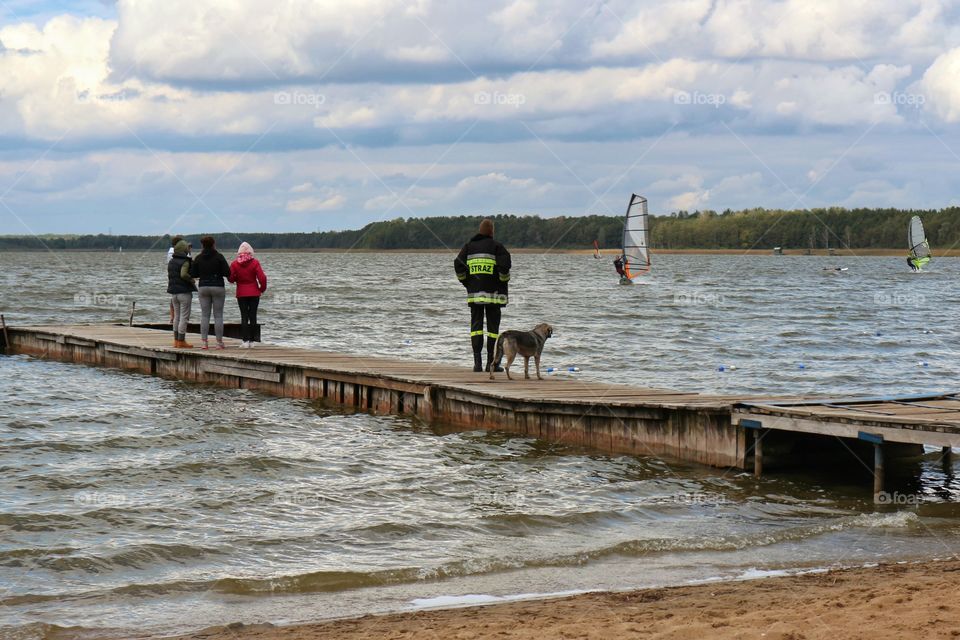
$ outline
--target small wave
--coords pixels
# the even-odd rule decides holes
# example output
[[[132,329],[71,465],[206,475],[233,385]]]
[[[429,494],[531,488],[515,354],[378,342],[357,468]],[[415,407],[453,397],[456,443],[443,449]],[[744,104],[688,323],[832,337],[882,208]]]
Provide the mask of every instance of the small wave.
[[[110,590],[109,595],[129,595],[137,597],[164,595],[180,592],[213,592],[231,595],[268,595],[336,592],[359,588],[413,582],[419,579],[420,569],[410,567],[370,572],[340,571],[323,571],[263,578],[226,577],[208,581],[181,581],[165,583],[127,585]]]
[[[874,513],[862,514],[853,518],[855,526],[870,528],[906,528],[920,525],[920,519],[918,515],[911,511],[898,511],[889,513]]]
[[[78,519],[68,515],[58,514],[22,514],[0,513],[0,526],[7,527],[15,531],[37,532],[76,528],[81,524]]]
[[[535,558],[509,557],[461,560],[430,567],[403,567],[369,572],[355,571],[322,571],[270,577],[227,577],[211,580],[126,585],[102,592],[53,595],[28,594],[0,600],[0,605],[42,602],[50,600],[122,595],[145,597],[204,591],[245,596],[338,592],[362,588],[440,580],[520,569],[581,566],[597,561],[619,556],[640,556],[659,553],[713,551],[735,551],[812,538],[822,534],[860,527],[910,527],[918,523],[918,517],[912,511],[884,514],[865,514],[809,526],[796,527],[776,532],[739,536],[701,536],[687,539],[663,538],[624,541],[604,547],[581,552]],[[112,559],[86,559],[103,563],[107,569],[112,561],[128,566],[158,558],[171,559],[199,556],[217,551],[191,547],[185,550],[181,546],[167,547],[148,545],[144,549],[126,553]]]
[[[8,561],[17,561],[21,559],[40,558],[44,558],[55,555],[65,555],[76,552],[78,549],[71,547],[62,547],[58,548],[23,548],[11,549],[0,551],[0,565],[4,564]]]
[[[72,556],[60,557],[37,563],[42,566],[59,571],[83,570],[101,572],[124,568],[146,568],[154,564],[165,562],[183,562],[189,560],[197,560],[222,553],[216,549],[183,544],[146,544],[137,546],[109,556]]]

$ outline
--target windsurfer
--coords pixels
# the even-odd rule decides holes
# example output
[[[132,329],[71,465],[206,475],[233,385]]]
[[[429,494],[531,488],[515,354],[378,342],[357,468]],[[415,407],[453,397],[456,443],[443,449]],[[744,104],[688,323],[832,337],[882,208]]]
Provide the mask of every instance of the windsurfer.
[[[915,272],[919,270],[918,266],[917,265],[914,260],[913,256],[907,256],[907,262],[911,269],[911,270]]]
[[[618,274],[622,277],[626,277],[626,272],[624,266],[624,257],[621,255],[615,258],[613,262],[616,270]]]

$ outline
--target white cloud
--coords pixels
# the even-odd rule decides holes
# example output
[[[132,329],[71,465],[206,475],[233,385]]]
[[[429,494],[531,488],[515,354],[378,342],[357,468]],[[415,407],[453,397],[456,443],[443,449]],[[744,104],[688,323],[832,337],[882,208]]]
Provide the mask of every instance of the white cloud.
[[[731,0],[718,2],[704,29],[704,35],[712,54],[733,58],[749,57],[786,58],[803,60],[863,62],[886,56],[893,41],[900,55],[909,59],[930,54],[930,43],[956,37],[938,19],[945,2],[925,0],[848,0],[842,3],[831,0],[789,0],[774,2],[763,0]]]
[[[451,187],[430,187],[417,185],[397,193],[370,198],[364,205],[366,210],[383,212],[384,216],[392,210],[407,213],[414,208],[444,205],[466,205],[475,210],[480,207],[485,210],[503,207],[516,211],[527,207],[550,206],[558,190],[556,185],[539,181],[534,178],[516,178],[499,171],[492,171],[486,174],[466,176],[460,179]]]
[[[656,59],[673,57],[679,49],[665,45],[679,41],[688,42],[697,38],[701,31],[701,21],[709,14],[712,4],[710,0],[679,0],[668,3],[649,3],[640,6],[637,13],[628,21],[623,24],[621,30],[611,39],[598,39],[591,44],[591,52],[596,59],[605,59],[636,55]]]
[[[697,190],[681,193],[669,199],[668,203],[668,207],[675,210],[684,210],[688,211],[698,209],[704,206],[710,197],[710,190]]]
[[[346,202],[346,198],[340,194],[336,194],[328,196],[308,196],[288,201],[285,208],[289,212],[300,213],[311,212],[328,211],[338,209]]]
[[[119,0],[120,26],[112,42],[111,55],[115,65],[136,65],[145,76],[161,81],[180,84],[267,81],[325,78],[341,82],[390,81],[416,74],[418,68],[442,68],[466,75],[507,64],[516,68],[531,57],[547,53],[584,9],[572,0],[552,8],[531,2],[455,3],[421,2],[413,6],[402,0],[341,0],[335,1],[277,0],[267,15],[255,0],[170,0],[160,3]]]
[[[450,51],[441,46],[427,46],[418,45],[414,46],[406,46],[400,47],[388,53],[389,57],[401,61],[422,63],[431,62],[440,62],[446,60],[451,57]]]
[[[0,175],[6,184],[3,190],[68,195],[96,182],[100,176],[102,167],[96,160],[72,159],[62,159],[56,160],[44,158],[30,165],[28,170],[19,163],[9,162],[0,162]]]
[[[48,140],[109,140],[107,144],[154,145],[153,139],[247,136],[251,142],[268,131],[295,136],[310,131],[319,145],[332,141],[326,129],[338,131],[336,138],[351,140],[351,131],[362,137],[367,131],[402,132],[402,139],[434,142],[442,124],[463,122],[524,123],[547,137],[599,135],[629,129],[664,130],[671,125],[697,127],[716,119],[721,107],[727,119],[736,112],[738,126],[846,126],[864,123],[901,123],[900,105],[873,99],[880,92],[891,93],[910,77],[911,66],[882,63],[867,67],[781,60],[738,62],[673,57],[634,65],[523,71],[460,81],[446,77],[432,82],[305,85],[272,90],[254,86],[246,90],[206,90],[168,84],[139,75],[147,63],[134,56],[137,67],[122,67],[115,51],[141,21],[170,19],[174,27],[187,18],[209,20],[222,15],[228,25],[234,20],[233,7],[197,5],[172,19],[167,6],[123,5],[119,23],[97,19],[56,18],[40,28],[25,23],[0,29],[0,38],[10,50],[0,55],[0,89],[6,99],[0,104],[0,133]],[[205,53],[211,42],[196,44],[188,37],[156,28],[144,44],[128,43],[140,55],[149,56],[153,46],[170,45],[161,65],[174,65],[196,45]],[[384,50],[384,56],[405,57],[410,69],[429,59],[442,60],[450,52],[441,42],[423,43]],[[531,2],[517,1],[490,18],[501,29],[517,29],[539,15]],[[670,6],[680,22],[707,9],[703,2],[691,1]],[[363,11],[380,16],[397,6],[384,0],[361,4]],[[287,69],[310,64],[274,38],[275,48],[292,57]],[[209,71],[231,54],[216,51],[202,66]],[[313,27],[356,31],[361,21]],[[226,52],[237,45],[236,34],[220,34]],[[229,81],[242,66],[232,66],[218,77]],[[290,27],[293,40],[308,26]],[[935,84],[936,66],[930,69],[930,82]],[[684,104],[677,99],[687,94],[692,102]],[[525,126],[515,130],[526,137]]]
[[[938,56],[925,72],[919,86],[923,93],[926,107],[945,121],[951,123],[960,121],[960,84],[956,81],[960,75],[960,46]]]
[[[231,83],[246,87],[252,82],[316,81],[322,78],[334,82],[404,81],[439,70],[460,80],[495,73],[517,73],[531,68],[564,67],[642,60],[653,62],[681,57],[759,58],[873,63],[893,48],[905,60],[929,59],[945,41],[960,46],[960,35],[949,23],[950,0],[742,0],[614,1],[596,4],[573,1],[497,0],[487,3],[421,2],[411,5],[403,0],[277,0],[266,17],[256,0],[170,0],[160,3],[119,0],[119,27],[111,45],[111,61],[115,69],[135,66],[143,77],[171,84]]]

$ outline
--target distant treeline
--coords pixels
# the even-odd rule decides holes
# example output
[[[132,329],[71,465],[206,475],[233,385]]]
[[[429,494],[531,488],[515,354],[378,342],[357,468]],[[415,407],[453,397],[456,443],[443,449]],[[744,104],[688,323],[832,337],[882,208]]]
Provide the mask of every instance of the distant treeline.
[[[960,247],[960,207],[937,210],[858,209],[766,210],[677,212],[667,216],[651,216],[651,246],[655,249],[762,249],[778,246],[788,249],[836,247],[887,249],[906,249],[907,222],[913,214],[922,216],[930,243],[936,248]],[[259,249],[430,249],[459,248],[476,230],[482,216],[441,217],[400,219],[371,223],[358,230],[302,233],[214,233],[221,248],[233,248],[243,239]],[[591,248],[595,239],[603,249],[619,246],[622,219],[618,216],[551,217],[496,215],[496,235],[510,248]],[[101,234],[69,236],[0,236],[0,250],[150,250],[165,251],[169,244],[169,236],[118,236]],[[190,234],[186,237],[198,248],[201,234]]]
[[[921,216],[928,239],[934,248],[951,248],[960,245],[960,206],[937,210],[914,210],[857,208],[853,209],[833,208],[805,210],[768,210],[760,208],[734,212],[728,210],[721,213],[706,211],[692,213],[682,212],[652,220],[651,242],[653,247],[667,249],[764,249],[778,246],[788,249],[824,248],[877,249],[907,249],[907,230],[909,219],[914,215]]]

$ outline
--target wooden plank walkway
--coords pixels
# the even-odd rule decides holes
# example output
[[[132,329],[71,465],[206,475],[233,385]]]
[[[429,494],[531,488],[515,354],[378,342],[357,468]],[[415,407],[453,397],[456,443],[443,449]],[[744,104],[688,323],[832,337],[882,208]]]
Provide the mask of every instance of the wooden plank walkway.
[[[286,397],[308,398],[371,412],[409,415],[459,428],[494,429],[611,452],[672,457],[715,466],[746,466],[747,446],[743,430],[729,423],[732,406],[743,398],[618,385],[548,375],[542,380],[522,380],[522,364],[513,366],[520,379],[509,380],[501,372],[494,381],[463,366],[379,357],[371,357],[259,344],[250,349],[238,349],[239,341],[227,339],[227,350],[174,349],[169,331],[116,325],[55,325],[9,328],[10,344],[7,352],[93,365],[115,367],[168,378],[260,391]]]
[[[743,397],[716,396],[662,389],[582,381],[575,378],[544,375],[544,380],[536,380],[532,370],[530,380],[523,380],[522,361],[515,362],[512,372],[515,380],[507,380],[505,373],[499,373],[494,381],[463,366],[372,356],[362,356],[258,343],[250,349],[238,349],[240,341],[226,338],[227,350],[174,349],[168,332],[115,325],[84,325],[54,326],[30,326],[31,333],[133,348],[176,355],[187,355],[224,363],[252,363],[301,367],[319,371],[377,377],[392,381],[459,389],[499,399],[520,401],[529,400],[586,405],[602,402],[613,406],[643,406],[668,408],[693,406],[727,411]],[[199,347],[199,336],[189,335],[195,347]]]
[[[881,470],[883,445],[960,447],[960,395],[942,394],[923,396],[868,398],[784,398],[713,395],[587,381],[566,377],[545,376],[544,380],[522,380],[522,363],[514,363],[520,379],[508,380],[502,373],[492,382],[487,375],[449,364],[364,356],[259,344],[250,349],[238,349],[239,341],[227,338],[227,350],[174,349],[170,332],[154,329],[99,324],[8,327],[6,352],[130,370],[173,379],[255,390],[281,396],[315,399],[342,406],[379,413],[405,414],[462,428],[500,430],[607,451],[643,455],[662,455],[710,465],[746,468],[751,460],[758,475],[762,469],[764,435],[771,432],[833,436],[873,443]]]

